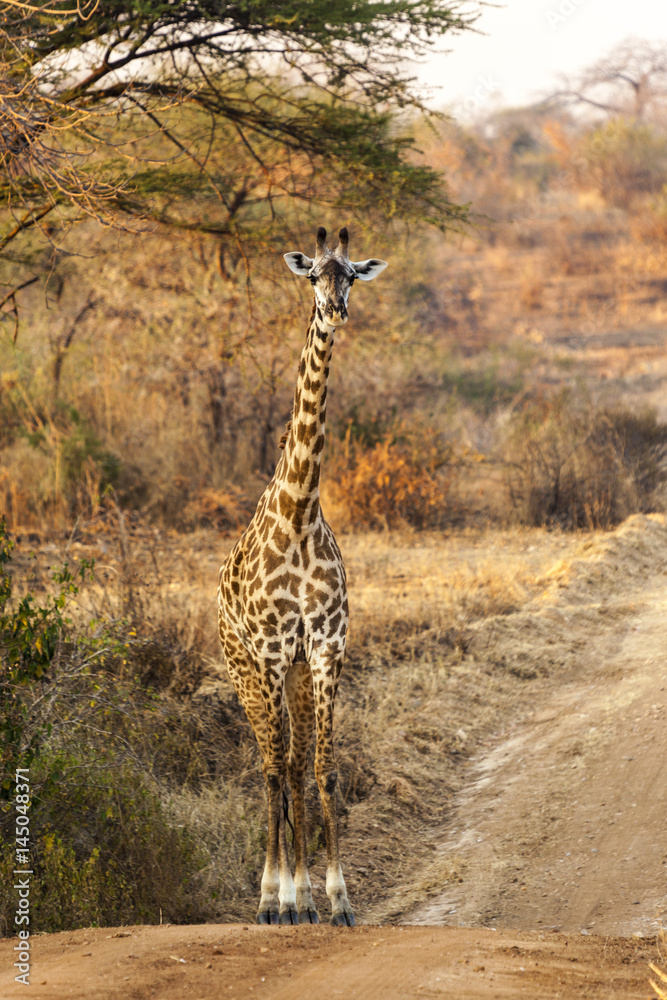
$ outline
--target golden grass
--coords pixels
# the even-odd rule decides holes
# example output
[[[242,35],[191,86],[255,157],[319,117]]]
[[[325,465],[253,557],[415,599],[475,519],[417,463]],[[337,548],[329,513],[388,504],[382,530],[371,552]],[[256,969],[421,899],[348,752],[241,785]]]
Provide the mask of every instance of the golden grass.
[[[349,570],[353,628],[336,709],[336,741],[340,783],[346,875],[362,919],[391,919],[401,909],[404,880],[414,879],[414,900],[459,876],[457,858],[435,857],[422,832],[438,826],[460,781],[461,763],[508,704],[519,704],[525,682],[517,671],[489,665],[489,643],[494,621],[508,621],[543,593],[550,565],[577,549],[574,537],[514,529],[508,532],[358,534],[340,538]],[[97,556],[96,580],[80,596],[72,615],[81,626],[88,617],[117,622],[130,642],[128,664],[120,667],[123,676],[135,675],[158,692],[155,712],[135,735],[134,758],[158,785],[170,823],[190,830],[206,861],[188,889],[189,910],[221,919],[252,919],[262,862],[265,806],[259,753],[222,665],[215,628],[215,590],[218,566],[232,543],[208,529],[183,537],[116,514],[79,533],[68,545],[68,558]],[[318,903],[326,913],[322,820],[316,786],[311,777],[309,843]],[[30,561],[17,549],[17,577],[38,587],[48,587],[47,567],[65,553],[46,540]]]
[[[653,962],[649,962],[649,967],[654,974],[659,978],[660,984],[657,983],[649,977],[649,982],[655,993],[657,1000],[667,1000],[667,990],[662,986],[667,984],[667,974]],[[667,941],[667,931],[661,927],[658,936],[658,953],[662,962],[664,962],[664,956],[660,946],[664,946]]]
[[[649,977],[649,982],[659,1000],[667,1000],[667,989],[665,989]],[[651,962],[648,967],[656,974],[656,976],[660,979],[661,983],[667,985],[667,975],[661,969]]]
[[[646,576],[646,563],[659,557],[664,543],[664,517],[633,518],[614,533],[586,536],[519,528],[503,531],[365,533],[340,537],[349,575],[352,629],[336,707],[335,734],[340,786],[345,876],[361,920],[390,920],[461,874],[460,858],[435,852],[435,836],[464,780],[466,760],[509,719],[530,708],[540,686],[558,684],[580,661],[579,636],[599,598],[601,577],[624,590]],[[208,529],[183,536],[119,518],[69,543],[69,557],[98,555],[97,582],[81,594],[74,618],[114,619],[131,644],[124,676],[135,675],[158,691],[154,706],[133,735],[133,760],[158,787],[169,822],[190,832],[202,853],[203,865],[190,884],[184,905],[203,919],[252,919],[263,860],[265,809],[259,752],[222,665],[215,628],[215,589],[218,566],[232,543]],[[308,785],[310,854],[317,903],[326,914],[323,821],[313,777]],[[32,588],[49,585],[44,563],[58,563],[62,550],[46,540],[33,561],[16,552],[16,582],[30,580]]]
[[[577,549],[578,541],[559,534],[546,537],[540,530],[515,528],[448,535],[432,533],[426,534],[394,533],[390,536],[363,535],[343,536],[340,541],[348,570],[352,609],[369,623],[386,619],[388,606],[394,609],[396,617],[413,623],[428,622],[432,628],[448,628],[457,622],[463,624],[494,615],[508,614],[522,606],[528,599],[543,593],[554,565],[554,553],[569,555]]]

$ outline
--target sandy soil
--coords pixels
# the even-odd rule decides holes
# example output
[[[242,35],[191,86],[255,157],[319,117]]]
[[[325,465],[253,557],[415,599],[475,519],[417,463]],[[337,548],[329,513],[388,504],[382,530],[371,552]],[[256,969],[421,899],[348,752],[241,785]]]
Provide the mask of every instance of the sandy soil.
[[[650,944],[630,939],[606,939],[574,935],[500,932],[432,927],[335,929],[330,927],[270,928],[206,925],[194,927],[143,927],[81,931],[37,938],[30,989],[13,983],[9,968],[11,942],[0,942],[0,994],[8,999],[28,995],[35,1000],[63,998],[185,998],[207,1000],[252,998],[277,1000],[297,996],[307,1000],[342,997],[376,1000],[423,997],[455,1000],[488,1000],[492,998],[589,998],[634,1000],[648,997],[647,962],[656,956]]]

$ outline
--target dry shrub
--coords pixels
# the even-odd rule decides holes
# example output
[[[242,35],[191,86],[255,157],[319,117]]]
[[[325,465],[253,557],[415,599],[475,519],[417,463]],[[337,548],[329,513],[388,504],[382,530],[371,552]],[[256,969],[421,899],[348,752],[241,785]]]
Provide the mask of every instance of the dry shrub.
[[[131,639],[127,655],[127,665],[119,668],[121,674],[132,673],[143,686],[176,698],[186,697],[198,688],[213,656],[217,656],[218,642],[209,606],[201,603],[189,580],[192,575],[192,562],[183,562],[178,588],[168,581],[166,574],[174,571],[166,552],[171,538],[154,530],[146,519],[136,513],[123,511],[112,496],[96,522],[82,527],[82,537],[94,542],[100,533],[117,557],[112,561],[107,557],[106,566],[95,573],[95,581],[87,588],[85,600],[78,614],[83,620],[87,614],[96,620],[117,623],[122,632]]]
[[[227,483],[223,489],[202,488],[193,494],[184,506],[178,527],[187,530],[199,527],[211,527],[221,532],[233,531],[238,532],[244,529],[253,515],[256,505],[241,488],[232,483]]]
[[[638,196],[658,192],[664,183],[665,168],[667,164],[667,138],[646,124],[618,117],[594,129],[584,137],[577,151],[576,163],[581,180],[593,184],[608,203],[626,209]]]
[[[36,407],[25,394],[15,396],[12,414],[13,425],[9,431],[5,428],[7,443],[0,455],[0,503],[11,528],[45,526],[59,528],[72,523],[82,514],[88,515],[98,509],[102,498],[116,480],[120,466],[118,457],[102,445],[93,429],[74,407],[58,406],[52,411],[45,407]]]
[[[565,232],[561,230],[550,253],[550,259],[554,272],[558,271],[566,277],[603,274],[611,272],[615,263],[614,255],[609,252],[609,245],[613,243],[616,234],[609,228],[599,223],[586,230]]]
[[[660,424],[652,411],[637,413],[621,408],[611,409],[577,408],[568,393],[555,400],[532,404],[512,422],[506,450],[508,492],[512,510],[521,522],[536,526],[558,525],[567,529],[609,529],[633,513],[647,513],[664,509],[667,478],[667,426]]]
[[[431,439],[403,428],[385,433],[376,443],[369,445],[352,437],[351,423],[342,441],[334,441],[324,491],[326,500],[333,513],[333,518],[342,528],[380,530],[408,525],[421,529],[441,526],[452,517],[452,490],[461,460],[452,444]]]

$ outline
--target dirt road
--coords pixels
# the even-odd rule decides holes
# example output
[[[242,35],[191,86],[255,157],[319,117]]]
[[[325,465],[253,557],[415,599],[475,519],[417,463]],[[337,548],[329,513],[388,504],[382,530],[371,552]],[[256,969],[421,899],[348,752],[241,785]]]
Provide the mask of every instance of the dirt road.
[[[489,1000],[493,998],[588,998],[592,1000],[644,1000],[649,994],[647,961],[655,957],[655,948],[636,940],[441,928],[362,927],[351,929],[325,927],[273,928],[204,925],[195,927],[144,927],[80,931],[37,938],[30,988],[12,983],[10,942],[0,942],[0,995],[7,999],[28,996],[35,1000],[106,998],[178,1000],[247,1000],[286,1000],[295,996],[307,1000],[342,997],[352,1000],[405,1000],[422,997],[437,1000]]]
[[[556,690],[492,747],[471,762],[469,778],[453,809],[439,849],[463,861],[465,880],[407,918],[416,923],[493,925],[506,928],[533,927],[623,935],[654,935],[667,920],[667,659],[667,563],[661,563],[666,530],[661,522],[634,518],[608,542],[612,550],[602,554],[602,580],[593,575],[583,588],[574,586],[548,612],[560,616],[568,635],[582,627],[582,618],[588,620],[587,640],[581,648],[581,669],[575,680]],[[649,538],[655,551],[646,553],[646,573],[627,574],[629,559],[637,563]]]

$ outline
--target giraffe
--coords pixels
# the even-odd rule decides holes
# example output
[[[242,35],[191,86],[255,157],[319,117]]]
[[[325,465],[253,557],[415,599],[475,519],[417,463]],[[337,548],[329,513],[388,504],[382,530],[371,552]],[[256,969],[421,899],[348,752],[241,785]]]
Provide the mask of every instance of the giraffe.
[[[356,278],[369,282],[388,265],[377,258],[355,263],[348,260],[348,229],[340,229],[338,245],[331,251],[326,244],[326,229],[318,228],[315,258],[296,251],[283,255],[290,270],[309,279],[315,291],[306,341],[300,359],[291,420],[283,440],[284,452],[249,525],[220,570],[218,592],[219,634],[229,674],[259,744],[268,799],[268,836],[257,923],[319,923],[307,867],[305,799],[306,762],[309,745],[316,729],[315,773],[323,808],[327,853],[326,891],[332,906],[331,924],[353,926],[355,922],[342,875],[334,794],[338,780],[333,745],[334,702],[344,658],[348,618],[345,568],[336,540],[320,509],[319,484],[325,425],[327,385],[336,326],[346,323],[349,291]],[[293,800],[295,872],[292,878],[287,851],[283,799],[288,781]],[[289,747],[286,755],[283,724],[284,703],[290,719]]]

